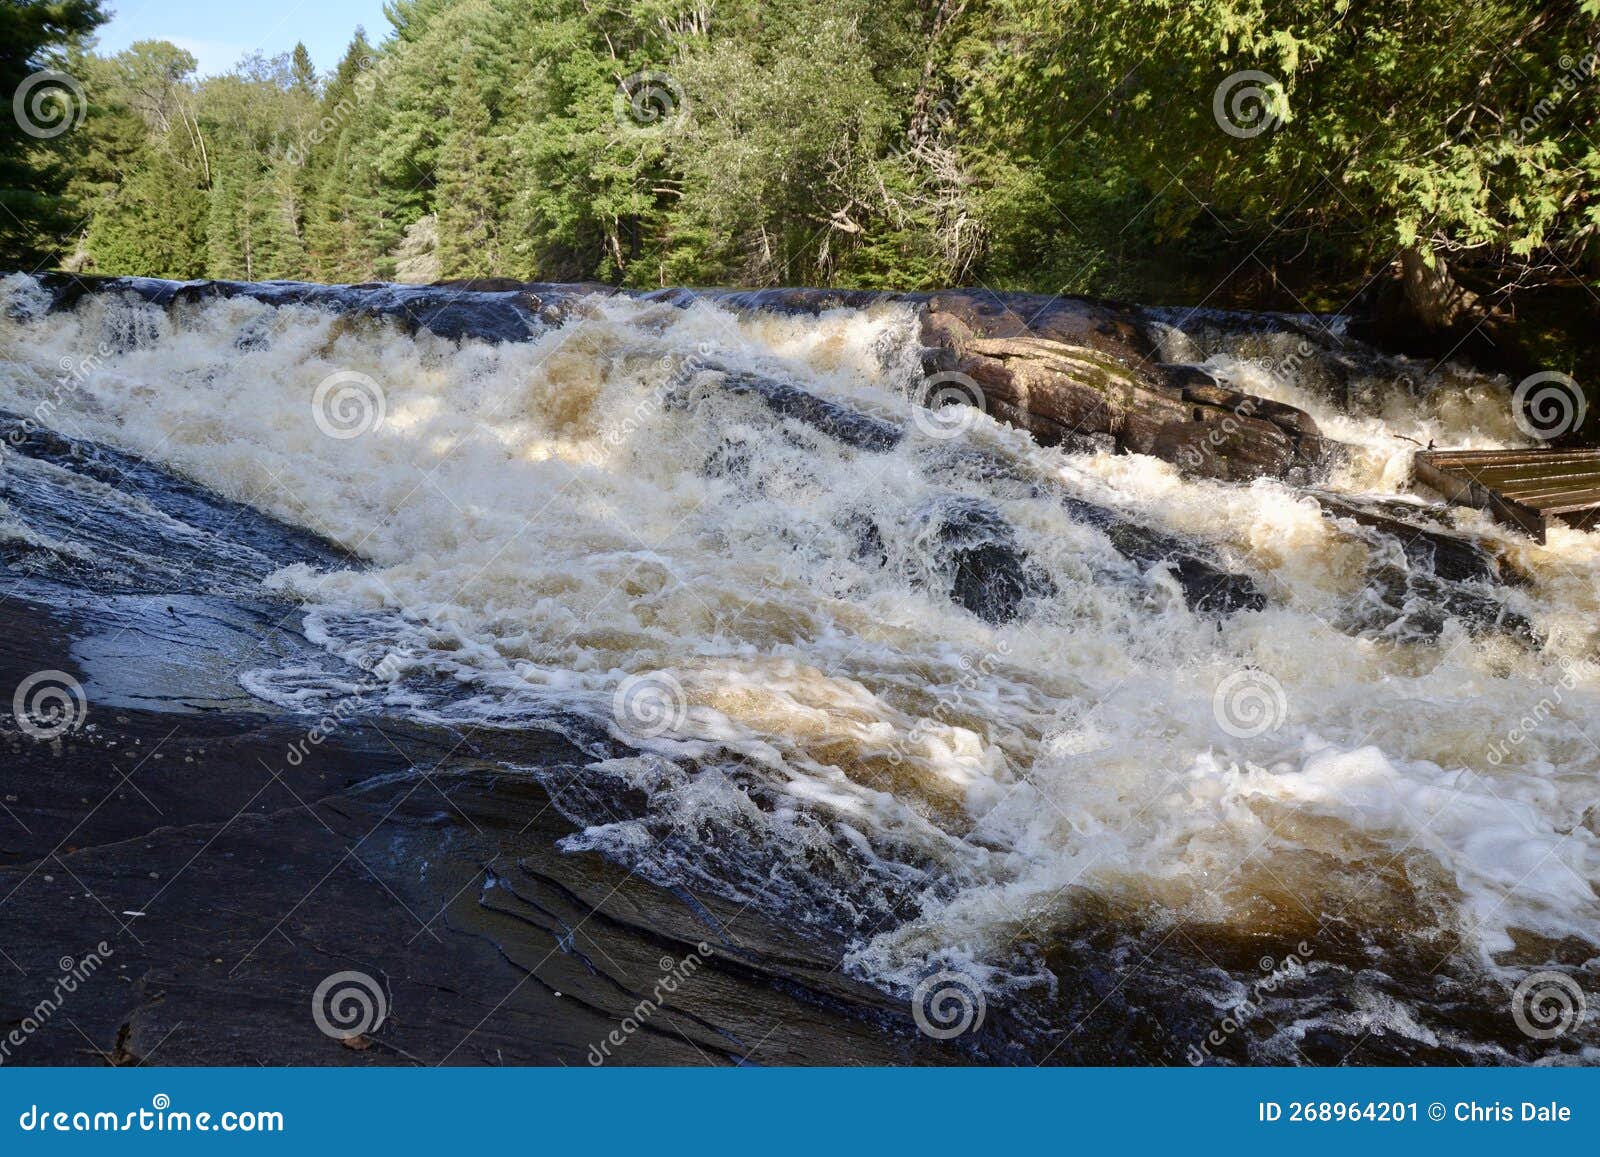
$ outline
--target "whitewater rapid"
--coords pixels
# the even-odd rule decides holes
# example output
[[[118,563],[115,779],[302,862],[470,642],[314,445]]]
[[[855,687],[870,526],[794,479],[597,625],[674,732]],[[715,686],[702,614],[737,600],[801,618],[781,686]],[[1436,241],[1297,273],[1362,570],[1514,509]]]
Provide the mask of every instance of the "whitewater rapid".
[[[1529,581],[1503,596],[1538,632],[1533,643],[1450,619],[1432,638],[1385,630],[1363,610],[1376,543],[1288,484],[1195,481],[1153,457],[1064,453],[980,414],[952,438],[907,400],[921,373],[913,309],[893,303],[795,318],[595,297],[524,343],[457,342],[301,306],[272,307],[241,296],[164,309],[104,293],[56,314],[31,278],[0,282],[0,408],[136,453],[232,498],[327,537],[366,562],[350,569],[281,566],[264,587],[304,603],[304,630],[328,661],[240,672],[245,689],[282,707],[314,712],[351,690],[350,665],[385,672],[372,707],[470,727],[562,729],[595,754],[582,785],[562,798],[583,827],[569,846],[601,850],[665,882],[688,881],[843,930],[851,946],[842,966],[883,986],[908,986],[937,966],[974,974],[998,996],[1055,983],[1042,954],[1058,930],[1112,918],[1210,943],[1315,944],[1333,928],[1371,943],[1511,976],[1600,946],[1600,789],[1597,536],[1558,528],[1538,546],[1461,509],[1444,516],[1508,553]],[[1326,485],[1341,494],[1411,498],[1407,466],[1417,441],[1446,448],[1519,443],[1504,382],[1467,375],[1368,378],[1335,403],[1314,359],[1286,359],[1283,335],[1204,339],[1171,331],[1174,360],[1202,361],[1227,385],[1308,409],[1327,435],[1355,448]],[[1140,571],[1060,499],[1064,491],[1193,542],[1261,587],[1266,607],[1224,615],[1191,611],[1169,574]],[[1011,620],[987,622],[949,597],[948,550],[927,513],[957,501],[1000,513],[1039,575]],[[890,450],[856,448],[715,385],[730,370],[779,380],[905,428]],[[0,511],[0,537],[40,533],[10,507]],[[607,803],[627,789],[648,800],[634,812]],[[7,448],[7,471],[32,469]]]

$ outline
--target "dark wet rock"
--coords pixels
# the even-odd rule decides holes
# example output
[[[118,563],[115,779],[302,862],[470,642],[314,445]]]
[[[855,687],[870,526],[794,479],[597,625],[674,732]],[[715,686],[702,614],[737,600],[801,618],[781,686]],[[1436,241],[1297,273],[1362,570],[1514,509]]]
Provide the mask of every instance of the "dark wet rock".
[[[1005,623],[1019,616],[1028,599],[1053,596],[1056,587],[1045,572],[1030,564],[1009,523],[999,513],[983,503],[969,499],[951,499],[938,502],[924,513],[931,541],[928,549],[938,571],[948,579],[950,599],[989,623]]]
[[[1186,603],[1191,610],[1204,613],[1229,614],[1243,610],[1261,610],[1268,604],[1265,596],[1248,576],[1228,572],[1191,554],[1173,553],[1155,564],[1176,581],[1184,593]]]
[[[1133,522],[1109,509],[1075,496],[1064,495],[1061,500],[1074,519],[1102,529],[1118,552],[1146,568],[1159,568],[1172,577],[1184,592],[1186,603],[1192,610],[1224,614],[1244,610],[1259,610],[1267,605],[1266,597],[1250,576],[1232,571],[1204,556],[1194,543]]]
[[[723,374],[720,379],[721,388],[733,394],[758,397],[772,412],[800,422],[852,447],[873,452],[883,452],[893,449],[904,435],[898,426],[833,402],[789,384],[748,374]]]
[[[224,498],[150,462],[101,443],[66,436],[30,418],[0,411],[0,437],[9,451],[98,482],[114,491],[102,500],[81,489],[60,486],[47,477],[33,480],[16,471],[0,472],[0,493],[12,506],[14,516],[49,539],[56,530],[64,537],[91,540],[99,529],[103,553],[77,560],[88,565],[98,562],[115,588],[150,589],[142,560],[154,559],[221,581],[257,582],[280,567],[296,561],[319,567],[347,566],[358,560],[347,551],[321,536],[279,521],[249,505]],[[153,516],[116,499],[116,494],[133,496],[159,513]],[[127,581],[113,579],[121,572]]]
[[[1530,620],[1508,605],[1509,587],[1520,585],[1524,578],[1481,537],[1444,526],[1436,509],[1398,500],[1370,500],[1318,491],[1311,491],[1329,518],[1348,521],[1375,548],[1362,597],[1355,603],[1353,627],[1400,639],[1423,640],[1436,638],[1451,619],[1462,622],[1471,633],[1504,632],[1531,644],[1540,637]]]
[[[715,477],[745,478],[749,475],[752,463],[752,456],[749,447],[742,441],[731,438],[724,438],[707,454],[705,470],[708,475]]]
[[[815,315],[830,309],[861,309],[885,302],[921,302],[928,298],[926,293],[793,287],[759,289],[669,288],[647,291],[625,291],[641,300],[666,303],[682,307],[701,301],[709,301],[733,310],[778,314],[786,316]]]
[[[338,286],[291,282],[167,281],[139,277],[107,278],[52,273],[43,282],[52,294],[52,309],[72,308],[88,293],[129,293],[163,309],[215,298],[247,297],[274,306],[300,305],[351,316],[366,316],[393,321],[409,334],[424,330],[454,341],[469,337],[492,342],[525,341],[564,319],[572,303],[605,290],[602,286],[496,282],[491,290],[473,283],[421,286],[380,283]]]
[[[596,1064],[595,1047],[603,1064],[946,1064],[971,1058],[916,1033],[908,1005],[840,974],[841,943],[686,887],[663,887],[591,853],[567,854],[558,845],[574,829],[543,786],[503,764],[544,765],[569,784],[585,756],[560,738],[541,732],[493,732],[473,739],[392,719],[360,719],[306,748],[307,721],[291,716],[175,714],[90,701],[84,725],[51,742],[31,739],[0,715],[0,746],[7,768],[0,851],[6,967],[0,971],[0,1022],[16,1026],[50,991],[63,957],[81,960],[104,943],[103,965],[71,995],[70,1013],[49,1018],[8,1060],[33,1065],[294,1064],[345,1066],[424,1064]],[[43,664],[89,679],[74,662],[76,625],[52,609],[13,597],[0,638],[0,684],[8,688]],[[362,971],[382,990],[387,1012],[354,1049],[323,1033],[312,1016],[312,993],[334,972]],[[689,979],[642,1017],[637,1009],[673,967]]]
[[[1451,619],[1462,623],[1471,634],[1502,633],[1530,644],[1539,642],[1539,632],[1525,616],[1507,606],[1502,595],[1492,589],[1443,580],[1423,569],[1380,562],[1368,568],[1357,621],[1354,625],[1401,641],[1430,641],[1438,637]]]
[[[869,511],[857,510],[848,515],[847,525],[855,539],[854,559],[867,566],[882,567],[888,564],[888,554],[881,530]]]
[[[1455,530],[1439,523],[1437,509],[1397,500],[1364,500],[1314,489],[1312,494],[1327,513],[1374,529],[1399,542],[1408,558],[1442,579],[1453,581],[1520,582],[1521,578],[1486,540],[1479,536]]]

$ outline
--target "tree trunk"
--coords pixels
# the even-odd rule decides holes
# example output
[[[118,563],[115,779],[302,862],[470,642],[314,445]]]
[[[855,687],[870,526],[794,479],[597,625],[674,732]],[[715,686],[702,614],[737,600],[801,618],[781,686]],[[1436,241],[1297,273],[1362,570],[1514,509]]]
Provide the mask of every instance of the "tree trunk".
[[[1456,283],[1443,257],[1436,254],[1431,257],[1421,249],[1411,248],[1402,252],[1402,279],[1406,301],[1417,320],[1426,331],[1438,333],[1451,329],[1475,308],[1477,296]]]

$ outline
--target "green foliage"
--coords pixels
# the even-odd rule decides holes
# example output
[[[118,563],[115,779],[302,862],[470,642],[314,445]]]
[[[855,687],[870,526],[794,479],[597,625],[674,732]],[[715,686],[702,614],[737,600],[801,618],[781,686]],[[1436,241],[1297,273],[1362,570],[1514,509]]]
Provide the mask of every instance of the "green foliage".
[[[205,255],[207,199],[190,174],[166,149],[149,150],[140,164],[118,187],[93,218],[86,242],[100,267],[121,272],[139,271],[143,275],[184,279],[202,276],[206,271]]]
[[[800,282],[914,288],[960,283],[1171,300],[1245,299],[1338,306],[1404,253],[1490,293],[1553,285],[1592,286],[1600,269],[1600,59],[1600,0],[1552,5],[1525,0],[1321,0],[1102,0],[1092,5],[1010,0],[657,0],[601,5],[588,0],[391,0],[388,37],[377,47],[359,29],[333,72],[319,78],[304,48],[200,82],[186,53],[153,42],[101,59],[74,42],[94,23],[94,4],[11,0],[3,19],[32,18],[34,32],[6,37],[9,79],[55,42],[91,94],[89,121],[49,151],[62,181],[23,182],[42,151],[28,141],[0,156],[0,198],[45,196],[93,220],[85,235],[36,211],[21,247],[108,271],[357,280],[392,275],[406,229],[432,214],[440,275],[605,280],[623,284]]]
[[[451,123],[440,156],[439,176],[435,194],[438,216],[438,247],[443,277],[463,277],[494,274],[498,267],[496,256],[496,211],[500,200],[493,163],[490,117],[478,83],[476,63],[471,53],[462,54],[451,98]]]
[[[71,130],[56,132],[83,113],[80,94],[69,88],[38,85],[36,74],[45,69],[65,70],[65,52],[77,46],[106,18],[97,0],[0,0],[0,94],[5,116],[0,121],[0,264],[33,268],[58,256],[75,228],[67,190],[73,175],[65,162]],[[48,136],[24,131],[23,117],[11,115],[17,96],[22,95],[24,109],[46,108],[47,115],[39,120]],[[36,104],[37,100],[52,101],[47,107]],[[19,93],[32,77],[36,82]],[[51,87],[57,95],[45,97]]]

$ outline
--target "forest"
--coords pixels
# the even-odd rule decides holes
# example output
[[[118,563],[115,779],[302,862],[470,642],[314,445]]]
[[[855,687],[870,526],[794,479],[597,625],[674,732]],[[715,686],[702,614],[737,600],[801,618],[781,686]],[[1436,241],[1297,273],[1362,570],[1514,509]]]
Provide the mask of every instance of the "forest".
[[[425,281],[469,277],[599,281],[630,286],[799,284],[906,289],[961,285],[1166,302],[1336,312],[1374,303],[1397,332],[1432,335],[1440,353],[1460,347],[1573,371],[1589,365],[1600,274],[1600,0],[1548,3],[1517,0],[1096,0],[634,0],[392,0],[383,31],[355,30],[341,60],[251,56],[226,75],[198,77],[194,57],[168,42],[144,41],[112,56],[95,52],[99,0],[4,0],[4,86],[18,114],[0,150],[0,264],[185,278]]]

